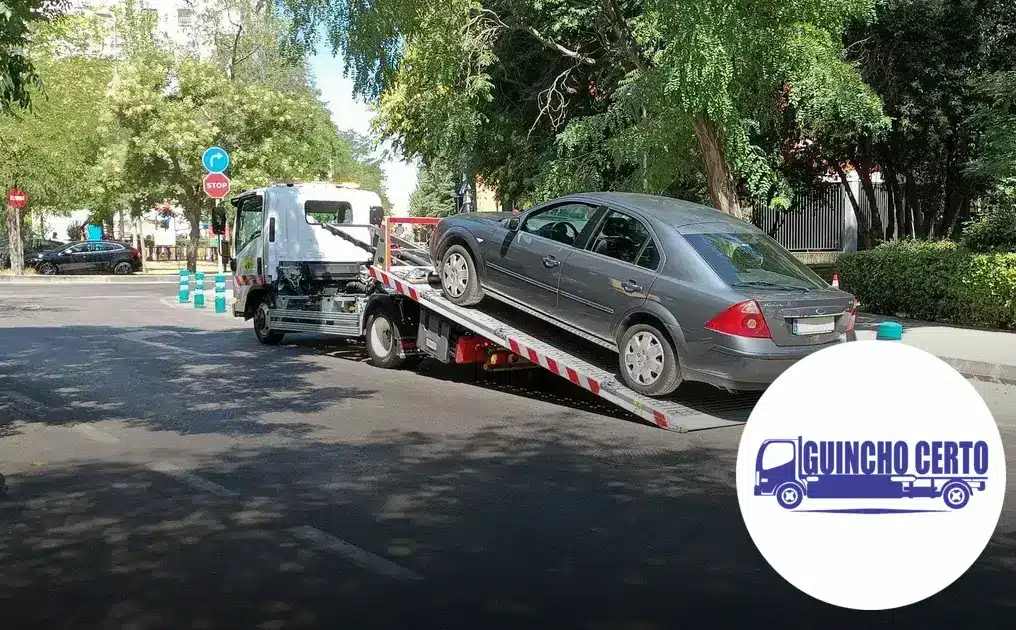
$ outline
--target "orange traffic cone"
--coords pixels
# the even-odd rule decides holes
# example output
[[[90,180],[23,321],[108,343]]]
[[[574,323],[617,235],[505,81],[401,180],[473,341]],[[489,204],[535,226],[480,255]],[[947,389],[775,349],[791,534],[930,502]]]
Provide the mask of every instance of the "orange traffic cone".
[[[834,288],[839,288],[839,278],[837,273],[834,273],[832,277],[832,281],[831,286]]]

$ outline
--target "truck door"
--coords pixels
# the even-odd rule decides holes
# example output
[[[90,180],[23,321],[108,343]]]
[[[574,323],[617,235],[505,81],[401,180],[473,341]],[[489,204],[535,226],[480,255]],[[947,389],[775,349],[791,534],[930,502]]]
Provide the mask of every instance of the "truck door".
[[[252,195],[238,200],[234,226],[232,248],[235,253],[235,268],[233,272],[234,312],[244,312],[246,308],[246,299],[251,286],[264,284],[264,255],[263,238],[264,204],[262,195]]]

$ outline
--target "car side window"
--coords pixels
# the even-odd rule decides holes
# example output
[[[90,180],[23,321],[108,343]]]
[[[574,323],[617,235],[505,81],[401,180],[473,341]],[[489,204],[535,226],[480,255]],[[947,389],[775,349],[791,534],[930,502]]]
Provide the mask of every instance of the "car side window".
[[[79,244],[72,247],[68,251],[75,254],[78,253],[82,253],[88,251],[89,243]]]
[[[520,231],[543,237],[570,246],[574,245],[583,230],[596,213],[597,208],[581,203],[568,203],[550,207],[529,215],[521,226]]]
[[[658,247],[647,227],[635,217],[615,211],[610,211],[591,240],[589,249],[594,252],[624,262],[653,270],[659,266],[660,256]]]

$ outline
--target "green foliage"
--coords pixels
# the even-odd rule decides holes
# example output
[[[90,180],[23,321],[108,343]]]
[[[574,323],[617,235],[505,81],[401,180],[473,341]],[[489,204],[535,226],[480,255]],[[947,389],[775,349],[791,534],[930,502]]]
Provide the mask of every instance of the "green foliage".
[[[1016,253],[975,254],[949,241],[921,241],[907,240],[883,244],[871,250],[842,255],[837,264],[843,288],[855,294],[865,310],[881,314],[957,324],[1016,329]]]
[[[419,170],[417,185],[409,199],[409,208],[412,216],[421,217],[443,217],[455,214],[456,210],[455,194],[457,189],[455,173],[444,164],[437,162],[426,165]]]
[[[31,27],[35,24],[42,23],[54,17],[64,6],[63,0],[0,0],[0,115],[19,109],[25,109],[30,106],[32,91],[41,85],[37,71],[27,51],[29,47]]]
[[[997,252],[1016,252],[1016,196],[1011,192],[1007,194],[1000,194],[989,200],[980,213],[964,225],[960,243],[969,250],[980,253]]]

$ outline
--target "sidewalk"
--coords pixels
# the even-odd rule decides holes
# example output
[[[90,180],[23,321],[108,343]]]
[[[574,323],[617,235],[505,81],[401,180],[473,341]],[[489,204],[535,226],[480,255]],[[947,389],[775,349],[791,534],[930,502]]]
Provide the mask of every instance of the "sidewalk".
[[[959,327],[936,323],[859,313],[856,325],[857,340],[875,339],[879,323],[887,321],[899,322],[903,327],[902,342],[924,350],[939,357],[969,378],[1016,385],[1016,332],[999,331]]]

